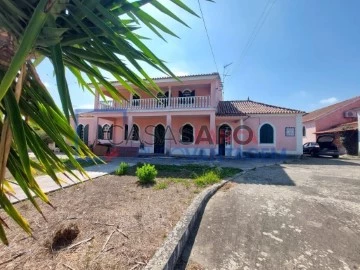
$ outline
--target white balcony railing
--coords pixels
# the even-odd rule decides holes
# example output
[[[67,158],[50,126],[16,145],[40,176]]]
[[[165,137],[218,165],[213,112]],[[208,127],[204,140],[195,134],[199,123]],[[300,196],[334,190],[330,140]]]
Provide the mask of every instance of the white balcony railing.
[[[191,97],[179,97],[163,98],[155,99],[157,98],[138,99],[134,99],[130,102],[131,101],[124,101],[120,103],[112,100],[110,101],[100,101],[97,109],[100,110],[108,110],[106,111],[126,109],[133,110],[150,110],[165,109],[163,108],[170,109],[195,108],[206,108],[211,107],[210,96],[193,96]]]

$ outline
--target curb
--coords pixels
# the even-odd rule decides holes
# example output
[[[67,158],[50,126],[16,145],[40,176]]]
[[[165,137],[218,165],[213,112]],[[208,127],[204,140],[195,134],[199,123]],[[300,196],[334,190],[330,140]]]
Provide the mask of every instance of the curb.
[[[167,270],[174,269],[178,260],[182,254],[184,248],[187,243],[191,233],[202,214],[208,201],[216,192],[219,189],[225,184],[235,178],[243,174],[246,171],[243,171],[230,178],[223,180],[218,184],[211,186],[204,190],[197,196],[195,198],[181,219],[169,234],[161,247],[157,251],[148,263],[144,269],[147,270],[161,270],[165,269]]]

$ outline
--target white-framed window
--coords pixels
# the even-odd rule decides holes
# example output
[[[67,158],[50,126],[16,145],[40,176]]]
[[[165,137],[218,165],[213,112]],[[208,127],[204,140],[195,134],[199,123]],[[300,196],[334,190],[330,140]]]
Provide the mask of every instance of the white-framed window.
[[[188,97],[192,96],[192,93],[190,89],[185,89],[182,93],[183,97]]]
[[[105,124],[102,129],[102,138],[105,140],[111,140],[111,129],[110,125],[106,124]]]
[[[265,123],[260,127],[259,136],[259,140],[260,144],[274,144],[275,140],[275,134],[273,126],[267,123]]]
[[[285,136],[288,137],[295,137],[295,127],[285,127]]]

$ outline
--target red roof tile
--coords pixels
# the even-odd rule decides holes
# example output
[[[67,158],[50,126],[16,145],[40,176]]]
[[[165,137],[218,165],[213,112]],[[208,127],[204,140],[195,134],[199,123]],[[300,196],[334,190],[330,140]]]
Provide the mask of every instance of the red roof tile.
[[[262,103],[249,100],[241,100],[237,101],[220,101],[217,108],[216,116],[242,116],[250,114],[293,114],[304,113],[303,111],[280,107]]]
[[[359,101],[360,101],[360,96],[359,96],[352,98],[335,104],[310,112],[303,116],[303,122],[314,120],[323,116],[342,107],[346,106],[354,102]]]

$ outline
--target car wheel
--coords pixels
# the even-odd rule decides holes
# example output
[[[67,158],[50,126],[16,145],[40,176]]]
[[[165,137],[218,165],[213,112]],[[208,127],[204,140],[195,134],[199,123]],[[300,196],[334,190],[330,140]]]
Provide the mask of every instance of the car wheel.
[[[339,155],[333,155],[333,158],[339,158]]]

